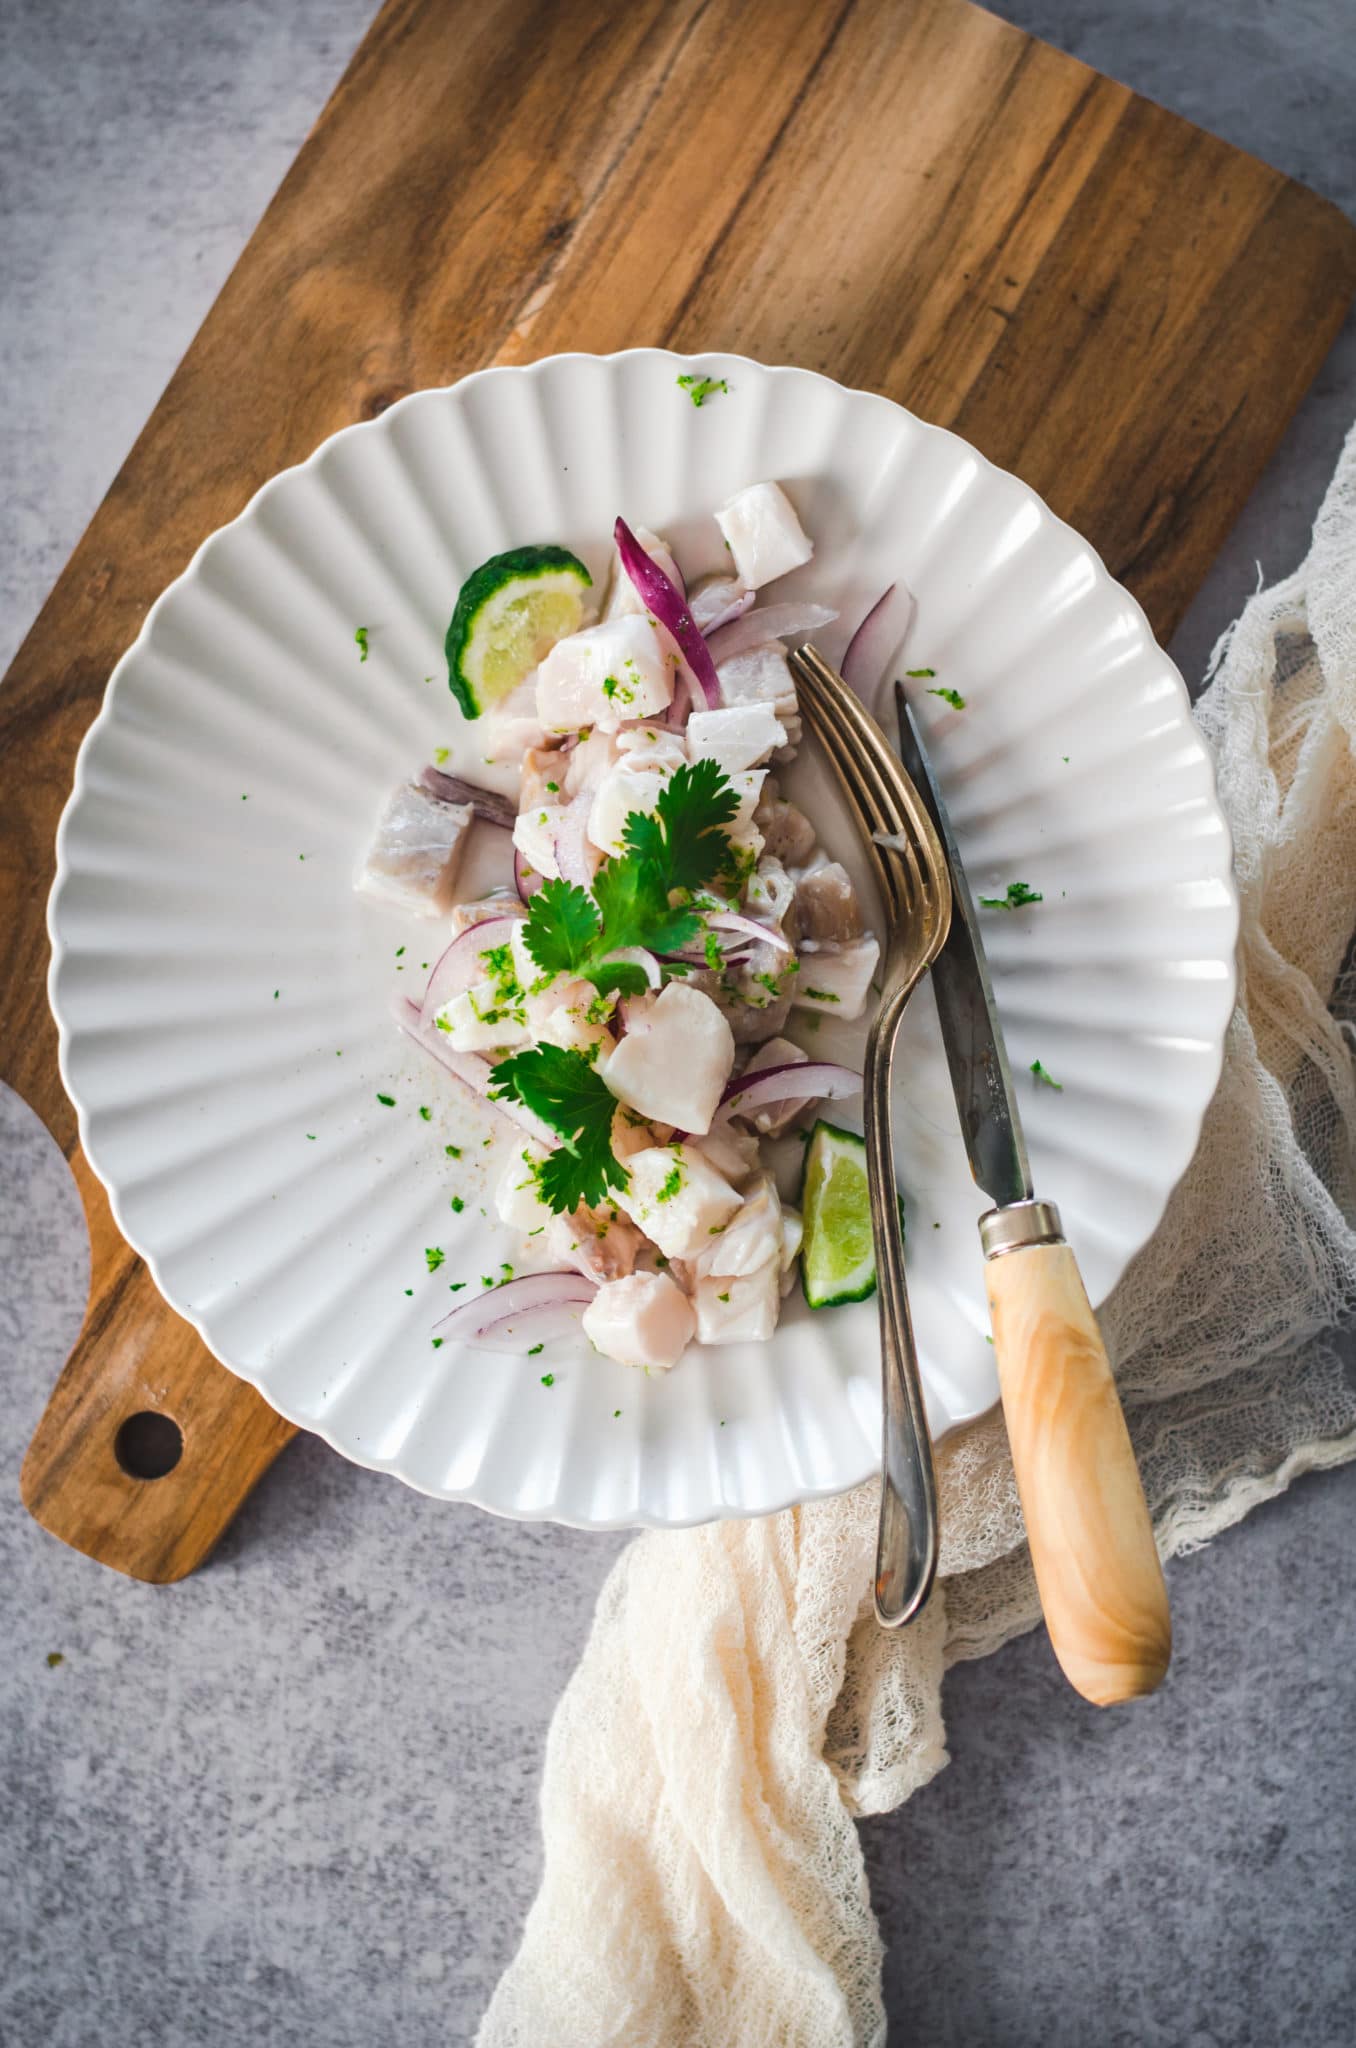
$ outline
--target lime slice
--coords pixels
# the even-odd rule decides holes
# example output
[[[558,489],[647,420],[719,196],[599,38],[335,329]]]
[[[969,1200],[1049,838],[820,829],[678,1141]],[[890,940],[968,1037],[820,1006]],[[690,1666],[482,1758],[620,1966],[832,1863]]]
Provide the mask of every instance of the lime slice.
[[[477,568],[461,587],[445,642],[450,687],[467,718],[477,718],[517,688],[559,640],[579,630],[583,617],[583,593],[593,582],[587,569],[575,556],[559,546],[526,546],[495,556]]]
[[[804,1227],[802,1266],[804,1292],[810,1308],[817,1309],[861,1300],[875,1292],[876,1274],[864,1140],[859,1136],[818,1120],[806,1152],[801,1198]]]

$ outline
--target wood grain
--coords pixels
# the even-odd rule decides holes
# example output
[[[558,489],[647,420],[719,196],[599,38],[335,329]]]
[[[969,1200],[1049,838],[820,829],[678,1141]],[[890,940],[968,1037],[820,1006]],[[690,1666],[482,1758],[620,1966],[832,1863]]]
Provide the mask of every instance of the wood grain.
[[[1356,284],[1356,235],[1335,210],[1278,174],[960,0],[387,0],[44,608],[0,694],[0,751],[9,772],[0,837],[0,1068],[76,1160],[76,1124],[57,1077],[43,921],[55,830],[79,740],[151,601],[266,479],[339,427],[486,363],[645,343],[731,348],[882,390],[964,434],[1043,493],[1141,597],[1160,636],[1170,633],[1329,345]],[[149,1362],[177,1401],[212,1383],[215,1407],[196,1416],[194,1463],[119,1497],[85,1528],[86,1548],[129,1569],[167,1577],[198,1562],[288,1431],[209,1359],[114,1232],[103,1193],[82,1176],[95,1253],[89,1320],[25,1466],[25,1498],[67,1540],[82,1520],[84,1433],[118,1409],[99,1375]],[[168,1536],[177,1511],[196,1533],[178,1555]]]
[[[984,1267],[1005,1418],[1037,1583],[1051,1644],[1072,1686],[1093,1703],[1104,1707],[1150,1693],[1161,1683],[1171,1656],[1171,1631],[1166,1590],[1139,1473],[1103,1342],[1070,1246],[1061,1243],[1024,1246],[987,1259]]]

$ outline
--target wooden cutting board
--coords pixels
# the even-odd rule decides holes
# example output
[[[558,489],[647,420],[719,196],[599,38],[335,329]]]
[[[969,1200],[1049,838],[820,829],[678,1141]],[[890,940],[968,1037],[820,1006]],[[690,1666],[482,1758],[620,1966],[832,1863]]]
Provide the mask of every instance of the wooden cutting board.
[[[106,1198],[81,1155],[46,1001],[44,907],[76,747],[152,600],[266,479],[340,427],[488,363],[641,344],[736,350],[886,392],[1016,471],[1087,536],[1144,604],[1160,638],[1172,631],[1334,337],[1356,286],[1356,231],[1329,205],[1278,173],[961,0],[387,0],[13,663],[0,703],[5,802],[0,818],[0,1070],[43,1118],[73,1165],[90,1221],[94,1269],[86,1324],[31,1443],[21,1482],[29,1510],[64,1541],[138,1578],[168,1582],[195,1569],[293,1432],[170,1311],[113,1224]]]

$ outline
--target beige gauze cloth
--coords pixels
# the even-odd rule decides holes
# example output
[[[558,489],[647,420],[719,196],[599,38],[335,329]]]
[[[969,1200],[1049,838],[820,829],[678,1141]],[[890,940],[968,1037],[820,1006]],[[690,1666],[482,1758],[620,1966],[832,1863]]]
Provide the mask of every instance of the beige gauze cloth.
[[[542,1800],[546,1871],[519,1950],[477,2035],[479,2048],[865,2048],[884,2042],[881,1955],[854,1818],[896,1808],[947,1762],[940,1694],[949,1664],[988,1653],[1038,1621],[1038,1606],[1000,1413],[941,1443],[942,1579],[921,1621],[889,1637],[870,1618],[877,1486],[770,1517],[639,1536],[608,1577],[585,1654],[558,1707],[548,1739]],[[1199,1150],[1156,1232],[1101,1315],[1165,1558],[1199,1546],[1304,1472],[1356,1456],[1356,1409],[1331,1338],[1356,1303],[1356,1101],[1351,1020],[1356,981],[1349,953],[1356,911],[1356,430],[1352,431],[1299,572],[1253,599],[1219,647],[1197,717],[1217,759],[1221,797],[1233,830],[1242,907],[1239,1000]]]

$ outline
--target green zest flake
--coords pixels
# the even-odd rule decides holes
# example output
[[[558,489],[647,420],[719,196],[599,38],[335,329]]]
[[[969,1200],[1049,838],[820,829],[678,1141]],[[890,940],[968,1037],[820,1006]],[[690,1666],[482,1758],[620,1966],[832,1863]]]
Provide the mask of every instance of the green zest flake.
[[[619,1418],[622,1412],[619,1408],[613,1411],[613,1419]]]
[[[978,899],[981,906],[1002,910],[1011,910],[1044,901],[1043,894],[1030,888],[1023,880],[1008,884],[1005,896],[1001,898],[988,898],[982,897]]]
[[[378,1093],[376,1097],[378,1103],[384,1106],[391,1107],[395,1106],[395,1100],[394,1096],[382,1093]]]
[[[528,1351],[527,1356],[535,1356],[540,1354],[544,1349],[544,1343],[538,1343]]]
[[[426,1121],[431,1121],[431,1107],[422,1104],[419,1108],[419,1114],[422,1120]]]
[[[914,679],[931,678],[935,677],[936,671],[930,667],[924,667],[906,671],[907,676]]]
[[[406,1288],[404,1292],[406,1296],[413,1296],[413,1288]]]
[[[276,989],[273,993],[273,998],[275,1001],[279,999],[280,990]]]
[[[715,379],[695,373],[687,373],[678,375],[676,382],[679,387],[686,390],[694,406],[700,408],[709,397],[717,393],[728,394],[729,387],[725,379]]]
[[[480,1284],[485,1288],[493,1288],[495,1284],[493,1277],[482,1275],[480,1278]]]
[[[450,750],[446,745],[434,750],[433,758],[436,765],[443,766],[449,758]]]
[[[395,957],[398,959],[402,957],[406,951],[406,947],[403,945],[396,949]]]
[[[1070,756],[1066,755],[1062,757],[1063,764],[1068,764],[1070,760]]]
[[[1063,1092],[1063,1084],[1055,1081],[1045,1068],[1040,1060],[1036,1059],[1031,1064],[1030,1070],[1038,1083],[1043,1083],[1058,1092]]]
[[[431,1340],[432,1344],[432,1348],[440,1348],[445,1340],[436,1337]]]
[[[513,1265],[507,1262],[501,1263],[501,1271],[504,1277],[505,1282],[513,1277],[514,1269]]]
[[[354,636],[355,642],[360,650],[360,662],[366,662],[369,654],[369,627],[360,625],[356,630]]]
[[[427,1268],[430,1274],[438,1270],[443,1264],[445,1260],[445,1253],[440,1247],[430,1247],[425,1250]]]
[[[446,1156],[456,1159],[461,1157],[461,1148],[453,1144],[448,1143],[444,1148]]]
[[[675,1164],[656,1194],[657,1203],[667,1203],[678,1194],[685,1182],[680,1165]]]
[[[49,1669],[55,1669],[62,1665],[65,1661],[63,1653],[57,1651],[53,1651],[46,1654],[46,1664]]]
[[[549,1372],[541,1377],[541,1384],[546,1387],[551,1387],[555,1382],[555,1378],[554,1374]]]
[[[719,1302],[728,1304],[730,1300],[730,1292],[726,1291],[717,1296]]]
[[[560,786],[558,782],[554,781],[548,781],[545,785],[546,790],[550,793],[558,793]]]
[[[938,697],[946,702],[952,708],[957,711],[963,711],[966,707],[966,701],[960,692],[955,689],[944,686],[938,686],[930,689],[927,693]]]
[[[308,1141],[316,1141],[316,1134],[310,1133],[305,1134]]]
[[[464,1282],[457,1282],[455,1283],[449,1283],[449,1289],[454,1292],[462,1290],[468,1284]]]
[[[806,987],[805,993],[807,997],[813,1000],[833,1004],[841,1003],[841,998],[833,992]]]
[[[450,1198],[450,1206],[454,1213],[460,1214],[464,1211],[465,1205],[463,1198],[458,1195],[455,1195]]]

